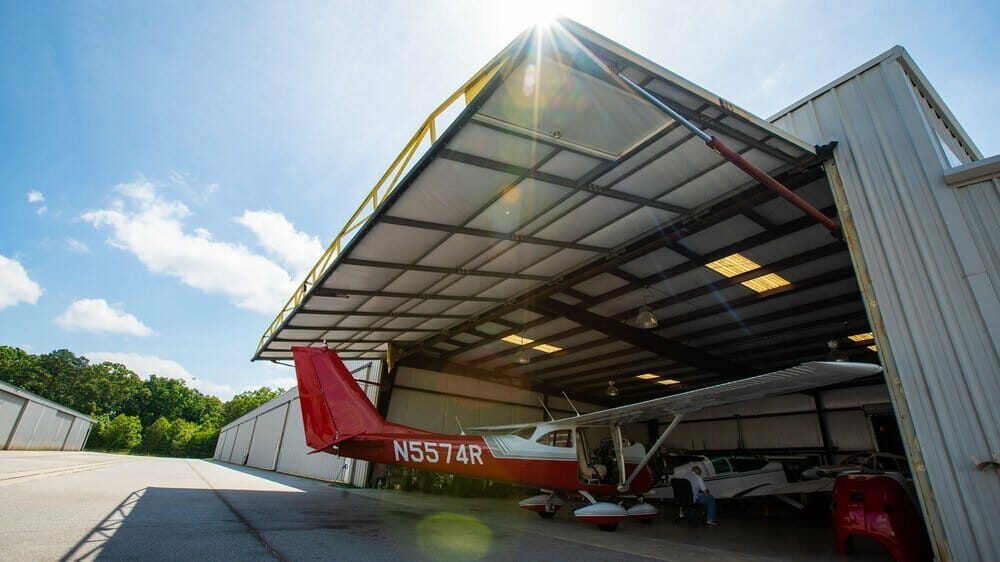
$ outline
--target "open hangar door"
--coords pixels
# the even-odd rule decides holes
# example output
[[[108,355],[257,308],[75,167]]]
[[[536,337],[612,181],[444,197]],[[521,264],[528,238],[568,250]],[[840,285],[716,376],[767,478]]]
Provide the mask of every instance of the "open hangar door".
[[[921,503],[940,559],[996,559],[1000,538],[986,528],[1000,516],[996,476],[998,437],[997,403],[998,266],[996,158],[984,161],[904,51],[895,48],[766,122],[582,26],[564,20],[556,26],[528,30],[445,103],[467,103],[450,124],[438,122],[440,108],[422,127],[261,338],[255,360],[288,360],[293,345],[326,345],[346,359],[386,360],[380,409],[398,419],[422,419],[449,429],[440,408],[412,397],[457,375],[550,397],[562,395],[601,407],[629,403],[830,357],[829,341],[836,344],[835,357],[886,365],[891,400],[911,459]],[[688,123],[775,179],[795,195],[786,199],[758,176],[750,177],[683,123]],[[512,393],[508,413],[515,420],[522,406]],[[465,397],[479,387],[440,392]]]

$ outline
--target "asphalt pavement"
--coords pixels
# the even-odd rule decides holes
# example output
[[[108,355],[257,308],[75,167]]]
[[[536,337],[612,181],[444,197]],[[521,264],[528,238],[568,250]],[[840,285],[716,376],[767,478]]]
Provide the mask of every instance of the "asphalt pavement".
[[[0,560],[451,560],[661,560],[686,561],[840,560],[833,548],[832,531],[787,521],[794,532],[766,530],[772,528],[753,519],[733,520],[717,528],[676,525],[661,517],[652,526],[626,520],[616,533],[605,533],[574,519],[566,508],[553,520],[544,520],[517,507],[516,500],[447,497],[382,490],[343,489],[324,482],[203,460],[158,458],[90,453],[0,451]],[[852,556],[852,561],[889,560],[882,552],[871,551]]]

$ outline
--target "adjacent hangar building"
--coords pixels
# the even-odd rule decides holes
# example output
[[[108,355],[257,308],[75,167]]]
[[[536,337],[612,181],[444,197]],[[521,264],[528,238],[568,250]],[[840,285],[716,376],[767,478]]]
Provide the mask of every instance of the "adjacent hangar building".
[[[440,431],[457,430],[456,416],[467,426],[543,419],[539,398],[554,411],[570,412],[561,394],[596,408],[632,402],[832,356],[883,364],[886,376],[862,386],[716,412],[693,421],[673,445],[703,449],[753,446],[755,435],[770,433],[769,447],[782,444],[780,416],[797,416],[816,427],[812,437],[790,436],[838,453],[837,435],[862,432],[865,420],[844,412],[889,416],[897,422],[937,556],[943,560],[1000,559],[1000,536],[990,530],[1000,517],[1000,357],[1000,251],[1000,157],[984,158],[905,50],[894,47],[765,121],[577,23],[563,21],[524,32],[426,120],[265,332],[253,359],[287,361],[293,345],[327,345],[345,358],[379,363],[377,406],[390,420]]]
[[[6,383],[0,382],[0,450],[34,450],[77,451],[82,450],[96,421],[91,417]]]

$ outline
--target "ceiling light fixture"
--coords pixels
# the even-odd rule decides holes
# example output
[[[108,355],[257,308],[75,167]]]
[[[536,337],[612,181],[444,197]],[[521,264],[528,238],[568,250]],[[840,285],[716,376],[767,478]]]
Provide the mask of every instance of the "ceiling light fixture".
[[[650,380],[659,378],[659,375],[654,374],[650,373],[645,373],[647,374],[641,374],[636,376],[636,378],[644,380]]]
[[[830,350],[827,357],[827,361],[840,362],[845,362],[849,361],[849,357],[847,353],[839,348],[839,342],[836,340],[829,340],[827,344]]]
[[[635,319],[635,324],[639,329],[650,330],[656,328],[658,325],[658,321],[647,303],[647,294],[646,294],[648,287],[644,287],[642,292],[643,298],[643,305],[638,312]]]
[[[678,384],[680,381],[672,379],[662,379],[664,380],[660,380],[654,381],[658,384],[664,385],[667,386],[675,384]]]
[[[605,394],[610,398],[615,398],[619,396],[619,390],[614,383],[615,382],[608,380],[608,386],[605,390]]]
[[[529,364],[531,360],[530,356],[524,344],[532,342],[534,341],[526,338],[525,338],[522,331],[520,339],[520,347],[514,356],[514,361],[516,364],[523,365]]]

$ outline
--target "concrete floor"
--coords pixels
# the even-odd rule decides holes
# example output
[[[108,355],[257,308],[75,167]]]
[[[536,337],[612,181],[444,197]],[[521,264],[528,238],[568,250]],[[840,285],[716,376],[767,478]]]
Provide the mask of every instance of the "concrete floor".
[[[679,526],[662,517],[649,527],[628,520],[614,533],[605,533],[572,518],[568,508],[549,522],[518,508],[515,500],[454,498],[389,491],[337,489],[323,482],[208,461],[120,456],[92,453],[28,452],[0,451],[0,560],[181,559],[301,560],[320,559],[380,560],[392,559],[417,560],[463,559],[518,560],[557,559],[599,560],[746,561],[781,560],[806,561],[843,560],[834,549],[832,528],[815,528],[795,519],[764,519],[721,512],[719,528]],[[884,561],[892,559],[874,544],[861,544],[849,561]]]

